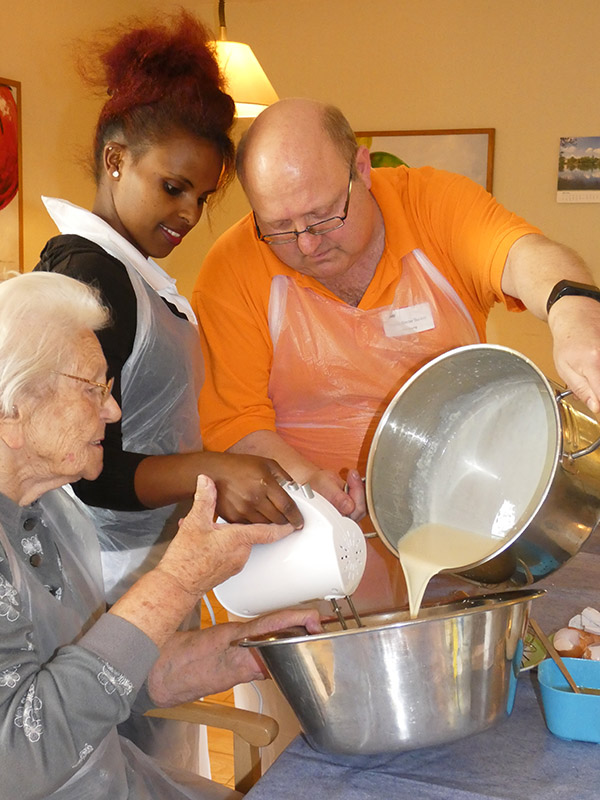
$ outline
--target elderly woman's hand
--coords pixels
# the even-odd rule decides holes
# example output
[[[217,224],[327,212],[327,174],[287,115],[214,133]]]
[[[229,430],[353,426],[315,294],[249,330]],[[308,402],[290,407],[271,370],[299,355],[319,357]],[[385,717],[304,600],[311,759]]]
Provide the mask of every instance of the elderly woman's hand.
[[[280,525],[270,524],[235,524],[217,523],[213,522],[216,500],[216,489],[212,480],[201,474],[197,480],[197,487],[192,508],[187,516],[181,521],[179,530],[156,569],[165,572],[178,581],[185,590],[198,597],[241,570],[249,557],[252,545],[274,542],[291,533],[294,529],[291,524]]]
[[[127,620],[143,631],[161,648],[204,593],[241,570],[250,555],[252,544],[275,542],[293,531],[292,525],[258,524],[231,524],[213,522],[217,492],[214,483],[203,474],[197,478],[197,486],[192,509],[180,524],[180,528],[158,565],[140,578],[111,608],[110,612]]]
[[[261,663],[252,650],[238,645],[239,639],[256,636],[297,625],[305,627],[309,633],[318,633],[322,630],[318,612],[314,609],[290,609],[272,613],[247,622],[223,623],[207,629],[176,633],[165,645],[148,678],[148,688],[151,699],[158,706],[170,706],[229,689],[236,684],[263,679],[266,675]]]

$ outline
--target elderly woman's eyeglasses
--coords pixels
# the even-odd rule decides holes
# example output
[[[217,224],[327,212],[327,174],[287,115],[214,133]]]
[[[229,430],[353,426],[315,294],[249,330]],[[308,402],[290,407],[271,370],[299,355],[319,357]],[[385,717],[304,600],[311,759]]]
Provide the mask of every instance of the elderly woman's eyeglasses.
[[[85,383],[97,388],[99,391],[102,406],[106,403],[111,395],[114,383],[114,377],[112,378],[105,384],[85,378],[62,372],[56,371],[52,371],[56,374],[81,382]]]
[[[291,231],[269,234],[261,234],[254,210],[253,214],[255,229],[259,240],[271,245],[281,245],[297,241],[298,237],[303,234],[307,233],[318,236],[326,234],[342,227],[347,217],[353,180],[351,170],[349,179],[346,202],[341,216],[334,216],[309,225],[304,229],[300,231]]]

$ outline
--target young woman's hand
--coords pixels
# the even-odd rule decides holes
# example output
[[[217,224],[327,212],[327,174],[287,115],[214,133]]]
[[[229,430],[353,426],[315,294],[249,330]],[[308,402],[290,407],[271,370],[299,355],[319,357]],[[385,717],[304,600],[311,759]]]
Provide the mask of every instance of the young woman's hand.
[[[253,545],[275,542],[295,530],[289,523],[279,525],[270,523],[240,524],[218,523],[214,521],[217,490],[214,482],[204,474],[197,477],[197,487],[192,508],[188,514],[180,523],[178,532],[171,542],[156,569],[167,573],[189,592],[198,597],[241,570],[247,561]]]
[[[297,529],[303,526],[302,516],[295,503],[281,485],[293,479],[283,470],[275,460],[255,455],[241,454],[204,452],[204,472],[212,478],[217,488],[217,513],[229,522],[271,522],[281,524],[288,522]]]

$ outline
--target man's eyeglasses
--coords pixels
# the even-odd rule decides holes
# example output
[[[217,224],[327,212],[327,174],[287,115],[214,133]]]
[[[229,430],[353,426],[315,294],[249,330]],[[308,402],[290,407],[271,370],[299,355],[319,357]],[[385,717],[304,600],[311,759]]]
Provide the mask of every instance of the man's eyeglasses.
[[[94,387],[98,388],[102,405],[106,403],[111,395],[114,383],[114,377],[109,380],[106,384],[101,383],[85,378],[57,371],[52,371],[56,374],[81,382],[86,383]]]
[[[301,234],[307,233],[318,236],[326,234],[342,227],[347,217],[353,180],[351,170],[348,186],[346,202],[341,216],[334,216],[307,226],[306,228],[300,231],[291,231],[269,234],[261,234],[257,220],[253,210],[253,215],[256,232],[259,240],[271,245],[281,245],[295,242]]]

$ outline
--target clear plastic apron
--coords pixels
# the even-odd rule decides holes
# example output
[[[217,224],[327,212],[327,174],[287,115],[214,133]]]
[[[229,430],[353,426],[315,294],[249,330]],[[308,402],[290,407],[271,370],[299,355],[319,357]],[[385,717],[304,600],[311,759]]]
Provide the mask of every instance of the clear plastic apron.
[[[43,202],[62,234],[76,234],[96,243],[125,266],[136,296],[137,310],[137,327],[133,350],[122,371],[123,449],[150,455],[158,455],[202,450],[197,402],[204,375],[202,354],[193,312],[188,301],[178,294],[174,280],[153,261],[143,256],[138,249],[98,216],[65,200],[43,197]],[[139,577],[158,562],[177,526],[177,520],[187,512],[190,503],[138,512],[122,512],[93,508],[100,535],[107,601],[114,602]],[[187,320],[174,315],[165,304],[162,296],[188,316]]]
[[[15,587],[19,593],[23,611],[33,622],[34,644],[43,662],[50,659],[57,648],[77,640],[105,609],[99,551],[95,528],[85,512],[64,492],[57,490],[45,495],[40,502],[45,522],[53,533],[63,564],[65,580],[61,601],[57,600],[38,580],[33,571],[28,569],[15,554],[4,531],[0,526],[0,540],[6,552]],[[124,800],[129,797],[127,775],[117,733],[115,728],[90,755],[79,771],[65,785],[50,796],[54,800],[81,800],[85,798],[109,798],[116,800]]]
[[[192,323],[173,314],[164,301],[138,274],[134,267],[126,265],[137,299],[137,328],[133,350],[122,371],[122,437],[124,450],[152,455],[192,452],[202,450],[197,401],[203,378],[203,361],[197,329]],[[107,600],[112,603],[144,573],[157,564],[177,528],[177,521],[188,512],[192,500],[173,505],[133,512],[96,508],[91,509],[99,529]]]
[[[57,648],[77,641],[105,609],[100,556],[95,527],[79,502],[61,489],[45,494],[40,503],[44,520],[51,531],[62,561],[65,577],[61,601],[57,600],[39,581],[33,569],[29,569],[16,555],[4,530],[0,527],[0,541],[6,552],[15,587],[19,593],[23,612],[32,620],[34,643],[42,662],[49,660]],[[47,796],[46,800],[205,800],[237,798],[238,794],[198,776],[175,772],[177,782],[134,745],[118,736],[115,727],[88,757],[80,769],[59,789]]]
[[[137,326],[134,348],[122,372],[122,437],[124,450],[154,455],[202,451],[197,400],[203,378],[203,361],[196,327],[187,320],[174,315],[162,299],[131,266],[127,266],[128,273],[137,297]],[[191,505],[191,499],[173,505],[133,512],[90,507],[98,529],[107,602],[114,602],[142,575],[157,564],[177,529],[178,520],[186,514]],[[128,721],[119,726],[119,732],[132,740],[144,751],[164,764],[206,775],[210,775],[206,729],[188,723],[150,718],[133,713]]]
[[[142,254],[103,220],[88,211],[56,198],[44,198],[44,203],[61,232],[77,234],[95,242],[125,266],[136,296],[137,324],[133,349],[122,371],[122,440],[124,450],[151,455],[159,455],[202,450],[197,400],[204,376],[203,361],[194,315],[188,301],[177,293],[174,281],[156,264]],[[96,523],[100,543],[106,600],[112,604],[142,575],[158,563],[177,528],[177,521],[188,512],[192,499],[178,504],[134,512],[88,507]],[[118,729],[149,754],[172,766],[206,774],[210,772],[205,728],[180,722],[148,718],[135,713]],[[176,316],[165,304],[163,296],[187,315],[188,319]]]
[[[453,288],[419,249],[402,257],[401,277],[391,306],[365,310],[341,303],[300,286],[291,278],[280,275],[273,278],[269,306],[269,325],[274,351],[269,386],[269,395],[275,408],[277,432],[285,441],[318,466],[338,472],[343,469],[356,468],[364,475],[371,441],[383,412],[400,387],[417,369],[442,352],[479,341],[474,323],[465,305]],[[403,601],[404,583],[397,561],[378,540],[369,540],[369,556],[365,576],[355,597],[364,610]],[[363,527],[372,531],[372,525],[368,519]]]

